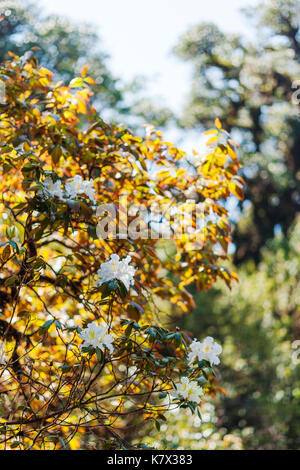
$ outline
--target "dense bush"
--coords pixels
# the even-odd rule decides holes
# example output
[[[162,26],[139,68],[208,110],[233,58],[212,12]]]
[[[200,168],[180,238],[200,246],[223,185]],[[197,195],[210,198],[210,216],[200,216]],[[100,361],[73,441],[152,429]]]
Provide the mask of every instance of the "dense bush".
[[[69,87],[52,83],[52,72],[39,66],[32,53],[20,58],[12,54],[12,59],[0,67],[0,78],[5,85],[6,103],[1,104],[0,125],[1,196],[1,224],[0,331],[1,337],[0,428],[2,448],[85,448],[130,447],[137,430],[148,420],[155,421],[157,428],[166,420],[164,412],[175,407],[188,408],[193,412],[200,411],[202,394],[214,395],[219,388],[213,367],[219,360],[220,347],[210,340],[191,343],[191,336],[177,328],[170,331],[162,324],[160,314],[166,299],[187,313],[195,303],[186,287],[192,283],[200,290],[207,289],[219,278],[229,285],[237,276],[219,264],[227,257],[230,229],[224,202],[232,194],[242,197],[242,180],[236,175],[239,167],[233,143],[216,119],[216,129],[212,130],[206,154],[200,157],[196,152],[188,161],[184,153],[162,139],[161,134],[148,127],[145,139],[132,135],[128,130],[105,123],[90,103],[92,79],[88,78],[85,66],[80,76],[72,80]],[[173,207],[180,212],[191,189],[205,222],[199,239],[190,231],[176,236],[179,223],[176,217],[170,221],[170,236],[175,251],[172,257],[159,254],[159,233],[164,221],[153,227],[153,206]],[[99,211],[103,206],[116,212],[119,220],[118,236],[106,238],[99,228],[105,212],[99,217]],[[144,211],[139,220],[129,212],[132,207],[142,207]],[[139,236],[133,237],[123,229],[128,224],[135,227]],[[128,221],[124,220],[123,198],[129,201]],[[189,219],[191,229],[197,226],[196,214]],[[143,233],[151,226],[152,236]]]

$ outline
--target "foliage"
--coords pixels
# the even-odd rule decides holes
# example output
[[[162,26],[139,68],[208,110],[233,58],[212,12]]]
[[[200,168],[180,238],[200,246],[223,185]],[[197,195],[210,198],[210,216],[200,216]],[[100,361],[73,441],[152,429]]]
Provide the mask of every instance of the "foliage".
[[[220,388],[214,371],[206,360],[192,366],[188,364],[186,350],[191,340],[188,334],[176,328],[170,331],[161,323],[160,312],[166,299],[187,313],[195,303],[186,288],[193,282],[200,290],[208,289],[218,278],[230,285],[237,275],[219,264],[227,258],[227,248],[230,241],[230,225],[224,203],[232,193],[242,198],[242,180],[236,175],[239,168],[234,145],[217,120],[206,154],[201,156],[195,152],[187,166],[185,153],[163,140],[160,133],[148,128],[145,139],[133,135],[126,129],[105,123],[90,102],[91,93],[86,69],[67,86],[53,83],[51,71],[37,65],[35,56],[19,57],[12,54],[12,59],[0,67],[0,78],[5,84],[7,102],[0,109],[1,209],[2,214],[0,299],[1,305],[0,331],[2,342],[0,374],[1,448],[35,449],[74,448],[129,448],[137,430],[148,421],[154,421],[158,429],[165,420],[164,412],[175,407],[199,410],[198,403],[171,396],[183,375],[199,383],[207,396],[214,395]],[[126,194],[132,206],[143,204],[148,213],[153,202],[163,207],[185,202],[185,196],[193,187],[205,215],[211,215],[203,230],[201,244],[193,244],[189,232],[172,240],[173,256],[159,256],[160,238],[97,238],[97,205],[113,204],[119,216],[123,210],[119,199]],[[99,285],[98,271],[108,273],[102,266],[115,252],[123,259],[129,254],[135,269],[133,286],[127,290],[122,280],[127,274],[122,260],[122,275]],[[88,326],[90,335],[101,334],[101,346],[80,348],[82,334],[86,339]],[[65,192],[75,177],[80,189]],[[96,191],[94,204],[91,183]],[[113,352],[109,351],[113,337]],[[130,223],[135,218],[129,214]]]
[[[254,9],[248,11],[249,20],[255,27],[253,41],[236,34],[226,34],[213,24],[202,23],[194,26],[182,36],[176,48],[176,54],[193,65],[194,76],[189,101],[179,123],[185,127],[210,126],[215,115],[219,116],[225,128],[230,129],[234,138],[241,146],[245,153],[242,158],[246,183],[245,200],[238,205],[243,212],[251,207],[247,214],[247,223],[238,224],[234,232],[234,238],[236,245],[235,262],[241,262],[246,259],[253,259],[257,263],[267,240],[273,237],[275,229],[279,227],[285,235],[292,224],[299,209],[300,197],[299,174],[300,126],[299,113],[299,92],[300,62],[300,13],[298,0],[270,0],[262,2]]]

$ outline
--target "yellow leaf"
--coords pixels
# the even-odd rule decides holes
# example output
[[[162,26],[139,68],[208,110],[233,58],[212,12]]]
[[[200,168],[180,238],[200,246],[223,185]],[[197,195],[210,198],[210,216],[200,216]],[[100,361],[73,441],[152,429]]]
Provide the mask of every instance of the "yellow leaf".
[[[221,129],[221,123],[219,119],[220,118],[216,118],[215,120],[215,124],[218,129]]]
[[[244,197],[243,191],[242,190],[237,183],[235,183],[231,181],[230,183],[229,181],[229,188],[230,192],[234,195],[239,199],[242,200]]]
[[[207,135],[212,134],[216,134],[219,132],[217,130],[213,129],[206,131],[202,134]]]
[[[218,137],[216,136],[214,136],[210,138],[206,143],[207,147],[208,146],[212,143],[218,141]]]

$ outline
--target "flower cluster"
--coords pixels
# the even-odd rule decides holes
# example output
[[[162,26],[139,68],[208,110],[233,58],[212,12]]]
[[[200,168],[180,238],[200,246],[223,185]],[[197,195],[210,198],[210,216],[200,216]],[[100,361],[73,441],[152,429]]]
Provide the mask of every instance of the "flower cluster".
[[[55,196],[61,200],[68,199],[75,199],[79,195],[85,194],[93,202],[95,202],[95,195],[94,180],[83,180],[80,174],[75,176],[75,177],[68,180],[65,185],[65,195],[62,188],[62,183],[59,178],[55,183],[50,176],[46,177],[42,183],[43,189],[38,191],[38,195],[44,198],[51,197],[55,197]]]
[[[51,196],[53,199],[56,195],[59,199],[64,199],[63,191],[61,187],[61,180],[57,180],[56,182],[53,182],[52,178],[49,176],[45,178],[45,179],[42,183],[43,189],[38,191],[38,195],[42,197],[47,197]]]
[[[129,290],[130,286],[134,284],[134,280],[135,268],[128,265],[131,261],[131,257],[127,256],[123,259],[121,261],[119,255],[115,254],[112,254],[109,261],[101,264],[100,268],[97,273],[100,279],[101,280],[96,283],[100,285],[104,283],[114,279],[120,280],[123,283],[127,290]]]
[[[114,340],[113,336],[107,333],[109,328],[107,324],[102,321],[100,325],[95,322],[91,322],[78,336],[85,342],[80,347],[87,347],[91,346],[95,348],[98,348],[103,351],[106,347],[112,354],[113,348],[112,344]]]
[[[176,385],[176,389],[172,393],[172,395],[178,398],[182,398],[189,401],[195,402],[195,403],[199,404],[201,400],[201,396],[204,394],[203,390],[198,384],[196,381],[191,381],[186,377],[182,377],[180,383]]]
[[[213,338],[208,336],[202,342],[195,340],[191,343],[189,347],[188,360],[190,364],[193,364],[195,360],[200,360],[198,361],[204,360],[208,361],[212,366],[213,364],[217,365],[221,362],[218,356],[222,352],[222,348]]]
[[[83,180],[81,176],[80,175],[76,175],[75,177],[67,181],[65,187],[66,188],[66,192],[69,198],[76,198],[78,194],[83,194],[87,195],[90,199],[91,201],[95,202],[95,196],[94,198],[95,193],[94,182],[91,178],[91,180]]]

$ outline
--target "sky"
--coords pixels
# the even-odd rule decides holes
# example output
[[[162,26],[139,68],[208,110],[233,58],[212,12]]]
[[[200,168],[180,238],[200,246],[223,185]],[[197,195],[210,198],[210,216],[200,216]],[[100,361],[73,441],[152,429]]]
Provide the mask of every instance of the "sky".
[[[147,95],[152,97],[161,104],[170,107],[174,112],[179,112],[183,105],[189,90],[191,70],[187,63],[180,61],[171,53],[181,34],[187,31],[189,27],[202,21],[213,21],[226,31],[243,33],[251,37],[251,30],[247,21],[239,11],[243,7],[256,4],[257,0],[178,0],[40,0],[39,3],[46,13],[53,13],[65,16],[77,22],[84,21],[94,24],[101,38],[102,49],[110,55],[108,66],[116,76],[126,81],[130,81],[136,76],[144,76],[147,87]]]

